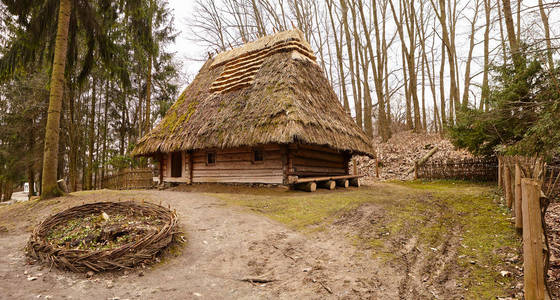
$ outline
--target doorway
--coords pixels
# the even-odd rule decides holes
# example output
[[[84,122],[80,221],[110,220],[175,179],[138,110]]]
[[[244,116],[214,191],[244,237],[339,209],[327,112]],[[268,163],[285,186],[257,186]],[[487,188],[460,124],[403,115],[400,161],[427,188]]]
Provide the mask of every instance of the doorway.
[[[171,177],[182,177],[182,153],[180,152],[173,152],[171,156]]]

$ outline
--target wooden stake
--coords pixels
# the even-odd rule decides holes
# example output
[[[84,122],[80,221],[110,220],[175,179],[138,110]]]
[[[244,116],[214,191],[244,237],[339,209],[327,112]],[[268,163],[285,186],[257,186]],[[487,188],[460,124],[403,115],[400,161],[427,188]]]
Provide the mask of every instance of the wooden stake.
[[[543,247],[543,243],[542,239],[543,233],[540,204],[541,186],[540,182],[526,178],[521,179],[522,189],[523,232],[524,284],[525,299],[545,300],[545,293]]]
[[[512,208],[513,196],[512,198],[511,178],[509,168],[506,166],[504,166],[504,175],[503,173],[504,181],[504,188],[507,207],[511,209]]]
[[[332,180],[328,180],[330,181],[324,181],[318,182],[318,187],[327,189],[331,190],[334,190],[336,186],[336,182]]]
[[[379,178],[379,165],[378,154],[377,152],[375,157],[376,169],[376,178]]]
[[[515,227],[519,234],[520,233],[521,233],[523,228],[522,207],[522,195],[521,174],[521,170],[519,164],[516,163],[515,168],[515,200],[514,198],[515,203],[514,205],[515,211]]]
[[[358,175],[358,171],[357,162],[355,158],[352,159],[353,163],[353,175]]]
[[[317,184],[314,182],[308,182],[304,183],[296,184],[295,187],[296,189],[305,191],[310,192],[315,192],[317,187]]]
[[[498,157],[498,187],[501,188],[502,186],[502,159],[499,155]]]

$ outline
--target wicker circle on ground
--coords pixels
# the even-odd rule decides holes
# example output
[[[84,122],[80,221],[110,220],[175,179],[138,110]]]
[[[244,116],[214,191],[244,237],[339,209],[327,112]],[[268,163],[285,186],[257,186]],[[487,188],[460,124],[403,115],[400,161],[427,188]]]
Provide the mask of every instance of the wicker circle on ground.
[[[48,217],[35,228],[26,247],[26,253],[30,257],[59,268],[79,272],[86,272],[91,271],[98,272],[132,267],[153,262],[155,255],[170,244],[178,232],[178,223],[176,213],[162,206],[150,203],[139,203],[129,201],[125,202],[100,202],[82,205],[73,207]],[[73,218],[82,217],[90,214],[103,212],[140,215],[145,216],[154,216],[165,222],[157,232],[148,233],[143,237],[136,241],[128,243],[116,248],[104,250],[91,250],[69,249],[57,247],[46,241],[46,235],[55,227]]]

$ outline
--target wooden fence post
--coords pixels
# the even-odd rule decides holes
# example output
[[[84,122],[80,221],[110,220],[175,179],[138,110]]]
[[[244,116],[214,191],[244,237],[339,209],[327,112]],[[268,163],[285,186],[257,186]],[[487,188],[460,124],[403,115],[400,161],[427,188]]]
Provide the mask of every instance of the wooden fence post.
[[[543,251],[543,240],[542,242],[543,233],[540,204],[541,184],[537,181],[526,178],[521,179],[522,187],[523,234],[524,268],[524,285],[525,299],[537,300],[541,300],[545,299],[545,285]]]
[[[515,203],[514,208],[515,206],[515,227],[519,234],[520,232],[521,234],[523,227],[523,219],[522,214],[523,216],[522,201],[522,194],[521,175],[521,171],[520,167],[518,163],[516,163],[515,166],[515,200],[514,198]]]
[[[512,196],[511,179],[510,172],[508,166],[504,166],[504,175],[503,173],[504,181],[504,188],[507,207],[511,209],[512,207]]]
[[[501,188],[502,186],[502,160],[501,156],[498,156],[498,187]]]

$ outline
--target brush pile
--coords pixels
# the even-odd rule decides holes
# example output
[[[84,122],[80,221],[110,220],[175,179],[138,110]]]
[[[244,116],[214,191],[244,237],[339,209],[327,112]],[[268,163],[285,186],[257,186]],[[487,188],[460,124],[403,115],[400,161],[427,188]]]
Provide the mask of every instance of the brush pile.
[[[98,272],[132,267],[142,264],[148,264],[154,261],[156,255],[173,242],[178,231],[177,217],[174,212],[162,206],[149,203],[129,202],[100,202],[73,207],[47,218],[34,229],[26,248],[27,256],[39,260],[51,266],[76,272]]]
[[[548,272],[548,285],[551,289],[552,294],[554,299],[560,299],[560,203],[552,203],[548,208],[546,215],[547,233],[549,241],[550,253],[550,264]]]
[[[473,157],[467,151],[455,149],[451,142],[437,134],[415,133],[411,131],[402,131],[394,134],[386,143],[382,143],[379,138],[374,139],[373,145],[378,155],[379,161],[379,176],[380,180],[409,180],[413,178],[413,173],[407,174],[407,171],[414,166],[414,162],[421,159],[435,147],[438,148],[434,155],[429,158],[428,162],[436,161],[457,160],[455,161]],[[357,157],[359,173],[366,175],[366,179],[376,179],[375,159],[371,159],[367,157]]]

